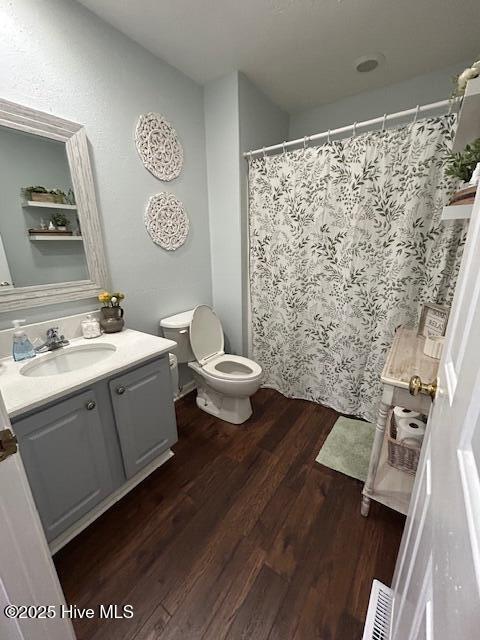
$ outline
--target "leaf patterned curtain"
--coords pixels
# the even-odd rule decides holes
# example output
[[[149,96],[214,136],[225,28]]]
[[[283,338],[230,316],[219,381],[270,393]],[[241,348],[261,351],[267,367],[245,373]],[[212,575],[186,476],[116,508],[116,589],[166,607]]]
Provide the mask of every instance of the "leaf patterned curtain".
[[[380,375],[396,326],[417,324],[422,301],[450,304],[461,257],[465,233],[464,222],[440,222],[440,214],[454,186],[443,170],[453,138],[456,116],[452,115],[418,121],[402,128],[370,133],[314,147],[249,161],[251,356],[265,369],[265,384],[290,397],[303,398],[330,406],[341,412],[374,420],[381,392]]]

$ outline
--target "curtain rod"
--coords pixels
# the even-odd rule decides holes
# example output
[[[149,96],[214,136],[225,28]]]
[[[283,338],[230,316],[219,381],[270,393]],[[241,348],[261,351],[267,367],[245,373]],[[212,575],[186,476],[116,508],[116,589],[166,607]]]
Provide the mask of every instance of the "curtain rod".
[[[382,128],[385,127],[387,121],[404,118],[414,115],[416,120],[418,115],[425,111],[430,111],[444,108],[449,105],[449,112],[452,111],[453,105],[460,104],[463,99],[459,98],[454,100],[445,100],[421,106],[391,114],[385,114],[383,116],[360,122],[356,122],[350,125],[327,131],[317,134],[305,137],[258,149],[242,153],[245,158],[259,154],[281,149],[284,150],[288,147],[304,144],[304,146],[308,143],[324,138],[330,138],[330,136],[348,132],[352,129],[354,136],[357,128],[370,126],[382,123]]]

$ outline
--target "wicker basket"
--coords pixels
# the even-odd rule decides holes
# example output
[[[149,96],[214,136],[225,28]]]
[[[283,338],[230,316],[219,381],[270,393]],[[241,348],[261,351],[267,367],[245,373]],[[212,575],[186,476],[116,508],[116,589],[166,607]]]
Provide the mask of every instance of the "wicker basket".
[[[395,468],[415,476],[421,451],[421,447],[411,446],[403,442],[401,443],[396,440],[396,426],[392,410],[389,415],[387,423],[387,428],[386,435],[388,447],[388,463]]]

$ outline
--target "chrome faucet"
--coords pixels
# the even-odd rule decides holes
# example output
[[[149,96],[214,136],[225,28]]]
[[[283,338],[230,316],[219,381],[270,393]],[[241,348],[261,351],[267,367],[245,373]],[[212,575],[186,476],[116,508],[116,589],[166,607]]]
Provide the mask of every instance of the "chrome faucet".
[[[65,335],[59,335],[59,331],[58,327],[52,327],[47,330],[46,335],[46,341],[38,347],[35,347],[35,351],[41,353],[48,351],[52,351],[60,348],[69,344],[69,341],[65,339]]]

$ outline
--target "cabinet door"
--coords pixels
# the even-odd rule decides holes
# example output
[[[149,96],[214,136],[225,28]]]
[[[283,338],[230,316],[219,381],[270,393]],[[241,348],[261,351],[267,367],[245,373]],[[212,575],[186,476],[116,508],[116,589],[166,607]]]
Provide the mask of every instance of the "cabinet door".
[[[127,478],[131,477],[178,440],[177,433],[172,389],[168,359],[162,358],[109,381],[115,416]]]
[[[112,491],[112,482],[106,449],[94,392],[89,390],[15,422],[13,427],[19,440],[19,448],[48,540],[52,540],[89,511]]]

